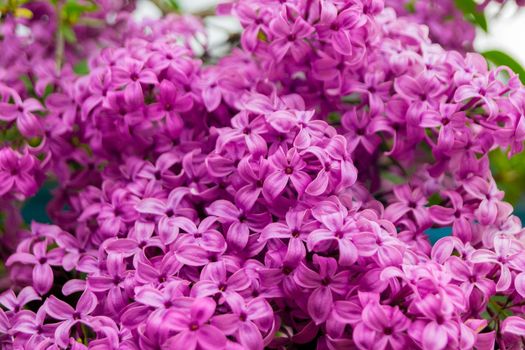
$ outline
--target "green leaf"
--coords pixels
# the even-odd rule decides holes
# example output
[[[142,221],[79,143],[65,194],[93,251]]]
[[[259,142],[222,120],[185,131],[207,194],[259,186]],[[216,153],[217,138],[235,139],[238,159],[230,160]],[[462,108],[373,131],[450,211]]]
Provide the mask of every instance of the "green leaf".
[[[505,201],[515,205],[520,202],[525,192],[525,181],[522,180],[525,178],[525,153],[519,153],[509,159],[506,153],[499,149],[495,149],[489,155],[491,170],[499,189],[503,190],[505,193]]]
[[[458,9],[463,13],[465,18],[471,22],[478,26],[486,32],[488,31],[488,26],[487,21],[485,15],[482,11],[479,11],[477,3],[473,0],[455,0],[455,4]]]
[[[86,60],[83,60],[74,65],[73,70],[75,73],[76,74],[81,76],[86,75],[88,75],[90,71]]]
[[[416,0],[411,0],[406,3],[405,3],[404,7],[407,12],[412,13],[412,14],[416,12],[416,9],[415,4]]]
[[[176,0],[167,0],[167,2],[171,9],[172,10],[175,12],[181,12],[181,8],[179,4]]]
[[[489,50],[491,51],[482,52],[482,54],[486,59],[488,61],[492,63],[497,66],[506,66],[510,68],[514,73],[518,74],[521,81],[525,84],[525,70],[521,64],[509,55],[504,52],[497,50]]]
[[[261,29],[261,31],[260,29],[257,35],[257,39],[260,41],[264,42],[268,42],[268,37],[265,32]]]
[[[405,181],[405,179],[393,173],[385,171],[381,173],[381,177],[393,183],[394,184],[403,184]]]
[[[336,125],[340,123],[341,119],[341,114],[335,111],[328,114],[327,119],[328,123],[332,125]]]
[[[439,193],[435,193],[431,195],[428,200],[428,206],[436,205],[440,205],[443,201]]]
[[[72,43],[76,43],[77,40],[76,35],[74,31],[71,26],[63,25],[62,25],[60,29],[62,32],[63,36],[67,42]]]

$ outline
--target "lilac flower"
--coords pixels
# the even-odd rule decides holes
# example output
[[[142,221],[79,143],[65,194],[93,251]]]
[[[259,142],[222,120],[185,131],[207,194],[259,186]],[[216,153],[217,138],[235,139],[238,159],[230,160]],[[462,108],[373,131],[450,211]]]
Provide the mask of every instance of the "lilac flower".
[[[447,226],[452,225],[454,235],[466,242],[470,241],[472,237],[471,227],[468,220],[472,218],[470,217],[468,207],[464,207],[464,203],[462,197],[456,192],[448,191],[444,193],[449,198],[452,208],[444,207],[435,205],[429,208],[429,215],[433,221],[441,225]]]
[[[521,255],[522,245],[515,241],[502,235],[497,235],[494,240],[494,251],[484,249],[480,249],[472,253],[472,261],[479,263],[493,263],[498,265],[500,269],[500,276],[496,285],[496,291],[504,291],[508,289],[512,282],[511,268],[520,271],[525,271],[525,261]]]
[[[267,160],[265,159],[261,159],[257,162],[247,158],[243,158],[238,165],[238,175],[246,184],[246,185],[238,189],[235,198],[236,203],[247,210],[251,209],[259,198],[263,190],[264,180],[271,170]]]
[[[182,162],[180,156],[174,153],[163,153],[154,164],[148,162],[144,162],[136,176],[140,178],[144,178],[151,181],[159,181],[163,184],[171,186],[178,186],[182,183],[183,171],[177,174],[171,169]]]
[[[502,198],[503,193],[499,191],[493,181],[489,182],[477,177],[465,185],[465,190],[474,197],[481,200],[478,208],[475,213],[480,222],[486,225],[494,223],[498,211],[497,206],[498,199]]]
[[[308,37],[315,29],[306,22],[299,16],[292,24],[285,16],[285,14],[281,14],[270,22],[270,29],[275,38],[272,42],[272,50],[275,55],[276,61],[281,61],[289,51],[296,61],[300,61],[308,51],[308,44],[304,39]]]
[[[2,184],[2,188],[0,190],[0,195],[3,196],[13,189],[25,196],[31,196],[37,191],[37,183],[35,177],[35,172],[38,166],[34,157],[26,151],[21,154],[14,151],[10,148],[2,148],[0,151],[0,180]]]
[[[0,304],[2,305],[10,311],[17,313],[28,303],[36,300],[40,300],[40,298],[33,288],[34,287],[28,286],[20,290],[17,297],[12,290],[8,290],[0,295]]]
[[[216,306],[215,302],[209,298],[200,298],[193,301],[186,314],[180,311],[170,313],[167,320],[168,326],[178,333],[169,339],[166,344],[171,348],[178,348],[183,347],[191,350],[198,349],[221,349],[225,348],[227,340],[224,334],[216,327],[207,323],[214,314]]]
[[[284,190],[288,183],[288,181],[291,181],[294,187],[299,194],[302,194],[310,181],[310,178],[307,173],[303,170],[306,166],[306,164],[296,150],[297,149],[292,148],[286,152],[280,147],[273,155],[269,157],[270,164],[273,166],[274,170],[265,180],[263,188],[263,193],[267,199],[271,201],[276,197]]]
[[[365,349],[372,347],[379,349],[396,348],[403,348],[409,344],[409,340],[405,332],[410,327],[410,320],[397,308],[386,305],[370,304],[363,309],[362,316],[362,322],[355,327],[354,339],[360,348]]]
[[[319,272],[314,271],[302,264],[297,271],[294,277],[298,285],[308,289],[313,289],[308,299],[308,312],[316,324],[321,324],[328,318],[334,299],[333,293],[341,295],[345,293],[347,289],[347,283],[349,276],[349,271],[342,271],[337,274],[337,264],[335,260],[331,258],[326,258],[314,255],[314,264],[318,266]]]
[[[419,188],[412,189],[409,185],[394,186],[394,194],[397,200],[396,202],[388,206],[385,212],[386,217],[394,222],[398,220],[402,216],[411,213],[416,222],[420,225],[424,224],[428,219],[428,214],[425,206],[426,202],[426,199]]]
[[[231,293],[240,292],[247,289],[250,285],[250,281],[246,272],[242,269],[234,272],[229,276],[224,260],[219,262],[209,263],[201,272],[200,280],[196,283],[192,289],[192,295],[198,298],[205,297],[210,297],[219,294],[227,298]]]
[[[175,274],[181,269],[182,265],[176,258],[175,254],[168,254],[163,256],[161,260],[154,265],[149,259],[143,255],[140,255],[137,264],[135,277],[137,282],[144,284],[150,283],[156,285],[163,283],[167,281],[176,280]]]
[[[48,315],[55,319],[60,321],[59,325],[56,329],[55,336],[57,344],[62,347],[66,347],[69,343],[70,335],[70,331],[76,324],[81,323],[90,326],[90,315],[94,310],[98,304],[96,296],[92,293],[86,290],[81,296],[78,301],[75,309],[69,305],[53,296],[50,296],[46,301],[46,311]]]
[[[173,219],[173,225],[183,230],[186,234],[180,236],[179,244],[183,244],[187,243],[192,244],[196,244],[208,251],[219,252],[226,250],[226,243],[221,233],[215,229],[212,228],[216,221],[216,218],[212,217],[208,217],[200,222],[198,227],[190,220],[184,217],[178,217]]]
[[[242,298],[234,294],[228,299],[228,303],[232,310],[231,314],[218,315],[212,318],[211,323],[227,335],[234,335],[241,345],[248,349],[261,350],[264,346],[264,341],[260,331],[269,331],[273,321],[271,306],[262,298],[255,298],[245,304]]]
[[[151,214],[161,218],[158,222],[159,235],[164,244],[172,243],[176,239],[178,234],[176,222],[176,216],[180,215],[193,216],[193,212],[191,208],[184,207],[181,203],[184,198],[188,193],[187,188],[178,188],[171,192],[166,201],[163,201],[156,198],[146,198],[137,204],[136,208],[139,213],[146,214]]]
[[[129,275],[126,271],[122,256],[118,255],[113,255],[109,254],[106,263],[107,272],[96,276],[90,276],[87,281],[89,290],[96,293],[107,293],[107,297],[106,301],[109,307],[116,312],[117,312],[123,308],[127,299],[127,288],[129,291],[129,284],[128,279]]]
[[[232,126],[231,130],[221,130],[217,145],[217,151],[222,151],[223,147],[230,142],[235,142],[241,140],[243,140],[251,154],[255,155],[265,154],[267,149],[266,140],[260,135],[265,133],[267,129],[264,118],[258,117],[250,121],[250,115],[246,112],[241,112],[231,119]]]
[[[16,331],[29,336],[27,343],[29,345],[36,345],[42,342],[43,339],[50,339],[54,336],[57,325],[46,323],[46,310],[45,306],[41,306],[36,313],[26,310],[19,312],[16,317],[16,323],[14,327]]]
[[[207,209],[208,213],[217,217],[218,221],[229,226],[226,234],[227,242],[237,249],[243,249],[248,243],[251,230],[259,231],[261,226],[268,222],[267,213],[246,213],[234,206],[232,203],[225,200],[219,200],[212,203]]]
[[[375,247],[376,239],[376,235],[373,228],[365,222],[354,221],[349,215],[344,207],[338,212],[319,215],[314,214],[319,221],[323,224],[323,227],[311,232],[307,240],[309,250],[315,251],[321,248],[321,250],[333,241],[337,241],[339,252],[339,263],[343,266],[348,266],[354,264],[360,256],[370,256],[374,254],[377,248]]]
[[[33,245],[32,250],[33,253],[21,252],[16,253],[10,256],[6,262],[6,266],[9,266],[15,263],[28,264],[33,265],[32,272],[32,277],[34,289],[41,295],[46,294],[51,288],[53,284],[53,275],[52,266],[60,266],[63,255],[62,250],[57,248],[47,251],[48,245],[47,238],[42,241],[38,242]]]
[[[38,100],[31,98],[23,100],[16,91],[9,89],[9,94],[14,101],[14,105],[6,102],[0,102],[0,120],[7,122],[16,122],[17,127],[24,136],[29,137],[40,136],[42,129],[41,123],[33,112],[42,111],[45,109]]]
[[[183,122],[179,113],[182,112],[186,112],[191,109],[193,105],[193,101],[189,94],[184,94],[176,88],[174,84],[168,80],[163,80],[159,86],[159,93],[158,102],[151,104],[148,111],[149,115],[156,119],[165,117],[164,118],[169,119],[173,130],[181,131],[183,126]]]
[[[289,260],[302,259],[306,254],[305,243],[309,236],[311,231],[317,228],[316,222],[312,220],[304,220],[308,218],[308,213],[305,211],[289,211],[286,215],[286,224],[282,223],[270,223],[261,233],[260,240],[279,239],[289,239],[286,255]]]

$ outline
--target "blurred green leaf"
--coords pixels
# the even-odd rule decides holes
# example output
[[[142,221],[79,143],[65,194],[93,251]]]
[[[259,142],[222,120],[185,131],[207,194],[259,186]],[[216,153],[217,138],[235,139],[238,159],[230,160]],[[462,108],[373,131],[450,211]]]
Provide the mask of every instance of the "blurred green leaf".
[[[514,205],[516,205],[520,200],[525,192],[525,171],[525,153],[516,154],[515,156],[509,159],[505,152],[498,149],[490,152],[490,164],[493,175],[497,183],[499,188],[505,192],[505,200]]]
[[[497,50],[489,50],[491,51],[482,52],[482,55],[490,62],[497,66],[506,66],[510,68],[514,73],[518,74],[521,81],[525,84],[525,70],[521,64],[509,55],[504,52]]]
[[[463,13],[465,18],[471,22],[478,26],[486,32],[488,31],[488,26],[487,21],[485,15],[482,11],[479,11],[477,3],[473,0],[455,0],[456,7]]]
[[[339,112],[335,112],[335,111],[328,114],[327,119],[328,123],[332,125],[337,125],[340,123],[341,119],[341,115]]]
[[[80,3],[76,0],[69,0],[62,6],[62,17],[67,18],[70,23],[75,23],[78,19],[78,18],[84,14],[98,10],[97,9],[97,5],[93,3],[84,4]]]
[[[168,5],[169,5],[172,10],[172,11],[177,12],[177,13],[181,11],[181,8],[179,4],[176,0],[167,0]]]
[[[89,73],[89,68],[86,60],[83,60],[74,65],[73,69],[75,73],[76,74],[81,76],[90,74]]]
[[[62,32],[64,38],[67,42],[72,43],[76,43],[77,39],[76,40],[76,35],[74,31],[71,26],[66,25],[62,25],[60,29]]]
[[[416,9],[415,4],[416,0],[411,0],[406,3],[405,3],[404,7],[407,12],[411,13],[415,13],[416,11]]]

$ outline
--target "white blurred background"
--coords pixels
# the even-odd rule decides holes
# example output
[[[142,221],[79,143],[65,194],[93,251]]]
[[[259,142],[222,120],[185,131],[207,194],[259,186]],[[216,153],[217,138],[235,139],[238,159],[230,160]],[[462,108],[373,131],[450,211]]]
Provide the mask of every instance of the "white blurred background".
[[[525,67],[525,8],[520,11],[514,3],[509,3],[500,13],[497,8],[493,6],[487,9],[488,15],[489,33],[485,33],[481,30],[477,33],[477,37],[474,44],[477,51],[485,51],[493,49],[504,51],[520,62]]]
[[[477,51],[498,50],[506,52],[525,66],[525,9],[519,10],[514,3],[510,3],[501,10],[498,6],[489,6],[487,10],[489,26],[489,34],[479,30],[474,45]],[[185,12],[198,12],[209,8],[218,2],[215,0],[179,0],[180,5]],[[140,0],[136,14],[137,19],[148,17],[151,18],[156,18],[160,17],[161,13],[157,7],[148,0]],[[211,32],[211,40],[215,39],[220,41],[221,37],[212,37],[225,35],[225,33]]]

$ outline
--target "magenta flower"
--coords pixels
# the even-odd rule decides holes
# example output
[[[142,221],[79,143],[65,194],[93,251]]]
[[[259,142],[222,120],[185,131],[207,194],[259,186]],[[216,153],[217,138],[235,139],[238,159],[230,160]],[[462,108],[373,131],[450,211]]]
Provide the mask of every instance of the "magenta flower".
[[[0,149],[0,181],[2,185],[0,189],[0,196],[3,196],[13,190],[20,193],[24,196],[32,196],[37,190],[37,183],[35,177],[38,164],[36,159],[26,150],[21,154],[7,147]]]
[[[192,296],[197,298],[206,297],[213,297],[217,295],[220,295],[227,299],[233,293],[238,293],[248,289],[251,283],[249,278],[245,270],[241,269],[234,272],[229,276],[228,270],[224,261],[218,261],[220,262],[211,263],[204,267],[201,273],[200,280],[196,283],[192,289]]]
[[[482,100],[489,113],[489,116],[493,116],[499,110],[494,99],[501,90],[501,84],[497,79],[484,77],[477,77],[471,80],[466,84],[459,87],[456,91],[454,96],[455,102],[462,102],[466,100],[473,99]]]
[[[173,83],[167,80],[163,80],[159,86],[158,102],[148,105],[148,115],[153,119],[167,118],[170,122],[172,132],[176,132],[171,135],[178,135],[181,131],[184,125],[184,123],[180,115],[180,112],[187,112],[193,107],[193,99],[189,94],[185,94],[181,91],[179,91]]]
[[[495,182],[490,154],[499,149],[510,156],[522,150],[525,137],[525,90],[519,76],[506,67],[490,69],[481,54],[465,54],[472,42],[474,29],[450,0],[370,0],[297,0],[293,1],[239,0],[218,5],[218,13],[236,16],[243,29],[217,46],[211,22],[187,14],[135,21],[135,1],[101,0],[91,9],[90,1],[78,8],[63,47],[54,35],[63,16],[47,1],[30,1],[0,20],[0,232],[0,252],[8,272],[0,277],[0,345],[1,349],[148,350],[171,349],[255,350],[312,347],[320,349],[523,349],[525,281],[525,229]],[[47,210],[52,225],[24,224],[28,198],[50,180],[55,184]],[[427,229],[452,226],[452,235],[430,245]],[[478,7],[481,12],[492,1],[487,0]],[[69,1],[61,9],[70,13]]]
[[[354,264],[360,256],[371,256],[377,251],[376,242],[376,235],[373,227],[368,224],[364,221],[356,221],[349,216],[345,208],[341,208],[341,210],[335,213],[313,214],[324,226],[311,232],[307,240],[309,250],[314,251],[322,251],[334,241],[337,242],[339,253],[339,263],[343,266],[348,266]]]
[[[336,51],[340,54],[349,56],[353,54],[352,46],[352,39],[354,39],[352,35],[351,30],[364,24],[362,14],[354,7],[345,9],[339,12],[334,3],[321,3],[321,20],[319,26],[319,32],[324,34],[322,39],[330,43]]]
[[[121,65],[117,65],[112,68],[112,77],[115,83],[121,85],[132,85],[137,83],[146,84],[157,84],[158,82],[157,77],[153,71],[145,67],[143,63],[137,60],[130,59],[126,61]],[[139,89],[142,91],[139,85]]]
[[[60,321],[55,333],[55,338],[58,345],[65,348],[70,342],[70,331],[76,324],[81,323],[90,326],[91,322],[90,314],[94,311],[98,303],[96,296],[92,292],[86,291],[80,296],[75,309],[69,305],[53,296],[50,296],[46,301],[46,311],[48,315],[55,319]]]
[[[167,153],[164,153],[158,157],[154,165],[149,162],[144,162],[137,173],[137,177],[146,179],[150,181],[158,181],[167,186],[178,186],[182,184],[184,172],[180,171],[178,172],[173,170],[179,165],[180,166],[182,161],[181,157],[177,154],[171,152]]]
[[[258,232],[269,220],[267,212],[257,213],[245,212],[238,208],[230,202],[225,200],[217,200],[210,205],[206,210],[211,215],[216,216],[218,221],[228,226],[226,235],[227,241],[230,244],[236,249],[243,249],[248,243],[250,235],[250,231],[254,231]]]
[[[505,333],[512,334],[518,336],[522,336],[525,332],[525,319],[515,316],[511,316],[507,318],[506,318],[501,327],[503,332]]]
[[[193,300],[187,311],[179,310],[174,312],[170,312],[167,318],[167,324],[169,328],[178,333],[166,341],[167,348],[182,348],[190,350],[199,349],[207,350],[224,349],[227,342],[225,335],[216,327],[207,323],[215,312],[216,304],[211,298],[199,298]]]
[[[488,275],[494,267],[490,264],[482,263],[476,263],[474,264],[466,262],[456,257],[452,256],[447,259],[446,264],[453,274],[453,278],[462,282],[461,286],[466,296],[470,296],[474,288],[478,289],[485,295],[491,295],[495,294],[496,288],[494,281],[488,278]]]
[[[198,227],[190,220],[185,217],[177,217],[172,220],[174,226],[183,230],[186,234],[181,235],[177,244],[195,244],[208,251],[219,252],[226,250],[226,243],[223,236],[220,232],[213,228],[216,222],[216,217],[208,217],[201,221]]]
[[[27,286],[20,291],[17,296],[12,290],[8,290],[0,295],[0,304],[2,305],[10,311],[17,313],[29,302],[41,299],[35,291],[32,286]]]
[[[242,208],[249,210],[252,208],[259,198],[263,190],[263,185],[265,179],[271,171],[271,169],[267,160],[262,158],[257,161],[254,161],[249,158],[243,158],[238,165],[238,176],[247,184],[240,188],[239,188],[235,196],[235,202]]]
[[[41,306],[36,313],[27,310],[23,310],[16,315],[16,323],[14,326],[14,330],[23,334],[29,336],[28,345],[36,345],[42,342],[43,339],[53,339],[57,325],[55,324],[50,324],[46,322],[46,317],[47,315],[45,306]]]
[[[298,268],[294,278],[298,285],[310,290],[313,289],[308,298],[307,311],[317,325],[326,321],[330,313],[334,300],[334,293],[338,295],[344,295],[348,287],[349,271],[345,271],[337,272],[337,264],[335,259],[322,257],[315,255],[313,260],[315,265],[317,265],[319,272],[313,271],[303,264]]]
[[[362,312],[362,322],[357,325],[354,332],[354,340],[361,349],[377,348],[378,349],[400,349],[405,347],[409,344],[409,339],[406,332],[410,325],[410,320],[396,307],[371,303],[364,308]]]
[[[306,164],[295,148],[292,148],[285,153],[283,149],[279,148],[274,154],[269,157],[269,160],[274,170],[265,180],[263,187],[263,193],[267,200],[271,201],[284,191],[284,190],[290,180],[297,192],[301,195],[308,185],[311,180],[307,173],[303,170],[306,166]]]
[[[500,271],[500,275],[496,287],[496,291],[504,291],[508,290],[512,282],[512,278],[511,269],[516,270],[521,272],[525,271],[525,260],[522,256],[522,252],[523,246],[519,243],[504,235],[500,234],[494,238],[494,251],[486,249],[480,249],[472,253],[471,261],[475,263],[489,263],[498,264]]]
[[[393,189],[396,201],[388,206],[385,211],[385,217],[394,222],[398,220],[402,217],[410,213],[419,225],[424,225],[428,220],[428,212],[425,206],[427,201],[420,188],[412,188],[407,184],[397,186]]]
[[[31,98],[24,100],[20,97],[18,93],[10,89],[7,91],[15,103],[13,104],[6,102],[0,101],[0,120],[7,122],[16,122],[17,127],[24,136],[28,137],[32,137],[40,135],[42,131],[42,124],[34,113],[35,112],[44,110],[44,108],[38,100]]]
[[[256,156],[265,154],[267,150],[267,145],[265,139],[260,135],[267,132],[266,123],[264,117],[258,117],[251,120],[248,112],[243,111],[233,117],[231,121],[232,127],[229,131],[226,127],[225,129],[220,131],[220,135],[217,144],[217,151],[221,152],[224,146],[231,142],[236,142],[243,141],[252,155]]]
[[[168,244],[172,243],[177,238],[178,232],[176,223],[177,217],[181,215],[191,217],[193,217],[194,212],[191,208],[185,207],[182,203],[183,199],[188,193],[188,189],[182,187],[173,190],[168,197],[167,200],[162,200],[155,198],[148,198],[144,199],[136,205],[136,209],[139,213],[146,214],[150,214],[160,218],[158,222],[158,227],[159,235],[163,243]]]
[[[211,324],[221,330],[224,334],[233,335],[244,348],[258,350],[264,349],[264,341],[261,332],[269,331],[273,323],[272,309],[268,302],[262,298],[255,298],[246,303],[239,295],[233,294],[228,300],[228,304],[232,310],[232,314],[226,314],[218,315],[212,318]]]
[[[465,190],[473,197],[481,200],[478,209],[475,211],[476,217],[482,224],[487,225],[494,223],[498,212],[498,202],[503,198],[503,193],[498,190],[494,181],[490,181],[488,182],[479,177],[474,177],[473,179],[464,185]]]
[[[308,220],[308,213],[305,211],[289,211],[285,216],[286,223],[271,223],[262,231],[259,239],[265,241],[271,239],[288,239],[288,246],[286,254],[286,259],[292,261],[296,260],[298,261],[305,257],[306,253],[305,244],[311,232],[317,228],[318,226],[316,222],[312,220]]]
[[[113,255],[109,254],[106,263],[107,272],[100,273],[100,275],[90,276],[87,281],[87,285],[89,290],[96,293],[107,293],[107,297],[106,302],[109,307],[117,313],[125,306],[127,300],[128,294],[126,289],[130,289],[129,273],[126,270],[122,256],[116,254]]]
[[[463,198],[456,192],[448,191],[443,193],[448,197],[452,208],[435,205],[429,208],[429,214],[432,220],[437,223],[444,226],[448,226],[452,225],[454,235],[463,241],[466,242],[470,241],[472,237],[471,227],[469,221],[472,217],[469,213],[471,212],[470,208],[464,206]]]
[[[300,61],[305,56],[308,51],[308,44],[305,39],[316,30],[300,17],[299,17],[292,23],[282,14],[270,22],[270,26],[269,28],[274,38],[271,45],[271,48],[275,56],[277,62],[282,61],[289,51],[296,61]]]
[[[178,261],[176,256],[173,254],[167,254],[154,264],[146,257],[143,255],[139,255],[138,263],[137,264],[135,277],[136,281],[142,284],[150,284],[157,285],[174,280],[179,280],[176,276],[177,272],[183,267],[182,263]]]
[[[33,244],[32,251],[34,253],[18,252],[10,256],[6,263],[6,267],[16,263],[33,265],[32,272],[33,286],[37,293],[44,295],[50,290],[53,284],[53,275],[52,266],[60,266],[63,256],[63,252],[61,249],[57,248],[47,251],[48,245],[48,239]]]

